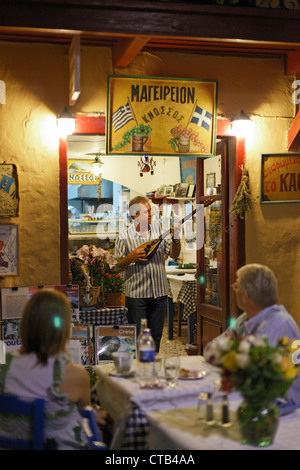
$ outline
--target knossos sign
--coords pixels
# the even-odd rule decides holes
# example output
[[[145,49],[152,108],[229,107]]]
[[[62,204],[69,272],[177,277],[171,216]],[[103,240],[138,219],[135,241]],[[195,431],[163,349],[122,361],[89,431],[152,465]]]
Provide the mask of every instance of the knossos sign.
[[[162,156],[173,156],[177,155],[206,157],[214,155],[215,149],[217,94],[217,81],[170,79],[165,78],[117,76],[108,76],[107,143],[107,154],[138,155],[144,154]]]

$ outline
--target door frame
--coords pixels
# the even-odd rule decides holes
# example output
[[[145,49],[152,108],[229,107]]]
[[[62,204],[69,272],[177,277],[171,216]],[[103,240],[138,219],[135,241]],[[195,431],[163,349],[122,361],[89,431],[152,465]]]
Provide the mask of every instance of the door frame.
[[[69,252],[68,229],[68,177],[67,154],[67,138],[59,138],[59,174],[60,196],[60,280],[61,284],[69,284]],[[80,135],[81,134],[91,134],[105,135],[105,116],[97,116],[75,115],[75,130],[74,134]]]
[[[224,154],[222,164],[222,279],[222,290],[223,294],[222,303],[222,307],[210,306],[204,302],[205,297],[204,284],[197,283],[197,317],[196,321],[197,341],[197,354],[203,354],[203,340],[202,317],[200,312],[204,311],[206,315],[202,315],[213,325],[220,326],[223,332],[227,326],[229,318],[236,317],[238,313],[235,297],[230,287],[235,280],[236,270],[245,263],[245,231],[244,220],[237,218],[232,214],[229,211],[241,180],[242,173],[245,157],[245,140],[232,135],[230,120],[218,120],[217,125],[217,138],[224,142]],[[197,159],[196,164],[196,203],[199,204],[203,203],[203,192],[204,182],[203,159]],[[200,271],[204,264],[204,247],[197,251],[197,261],[198,265],[197,278],[206,273]]]

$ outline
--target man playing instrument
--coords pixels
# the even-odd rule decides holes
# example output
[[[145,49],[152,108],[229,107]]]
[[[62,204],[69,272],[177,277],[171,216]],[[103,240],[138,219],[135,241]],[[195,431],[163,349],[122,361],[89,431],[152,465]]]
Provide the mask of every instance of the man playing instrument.
[[[180,230],[180,223],[170,228],[172,238],[162,238],[160,223],[152,218],[150,201],[146,197],[138,196],[129,201],[129,212],[133,220],[130,226],[119,234],[115,247],[115,255],[119,260],[120,270],[125,272],[125,304],[128,309],[128,323],[137,325],[137,335],[139,334],[140,322],[141,318],[147,318],[147,324],[151,331],[156,347],[156,352],[159,352],[160,343],[162,335],[165,315],[167,308],[167,299],[168,289],[165,265],[165,255],[169,256],[174,259],[178,258],[181,248],[179,236]],[[151,254],[150,249],[152,240],[154,249]]]

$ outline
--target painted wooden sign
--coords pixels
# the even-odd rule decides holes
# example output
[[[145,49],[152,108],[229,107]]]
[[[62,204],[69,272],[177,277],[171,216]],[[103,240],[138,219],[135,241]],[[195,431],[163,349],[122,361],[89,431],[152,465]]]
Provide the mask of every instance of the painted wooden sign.
[[[300,153],[284,153],[282,154],[266,154],[262,155],[261,184],[261,203],[290,202],[300,202]]]
[[[170,155],[207,157],[214,155],[215,149],[217,95],[217,81],[170,79],[166,78],[115,76],[108,76],[107,143],[107,154],[138,155],[143,154],[161,156]]]

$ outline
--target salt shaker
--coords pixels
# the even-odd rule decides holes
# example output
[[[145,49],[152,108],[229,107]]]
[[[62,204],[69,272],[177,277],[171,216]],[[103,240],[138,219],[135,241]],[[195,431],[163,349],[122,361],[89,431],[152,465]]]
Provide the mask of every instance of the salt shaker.
[[[207,395],[206,412],[206,423],[209,425],[213,425],[215,422],[214,417],[213,404],[212,393],[208,393]]]

